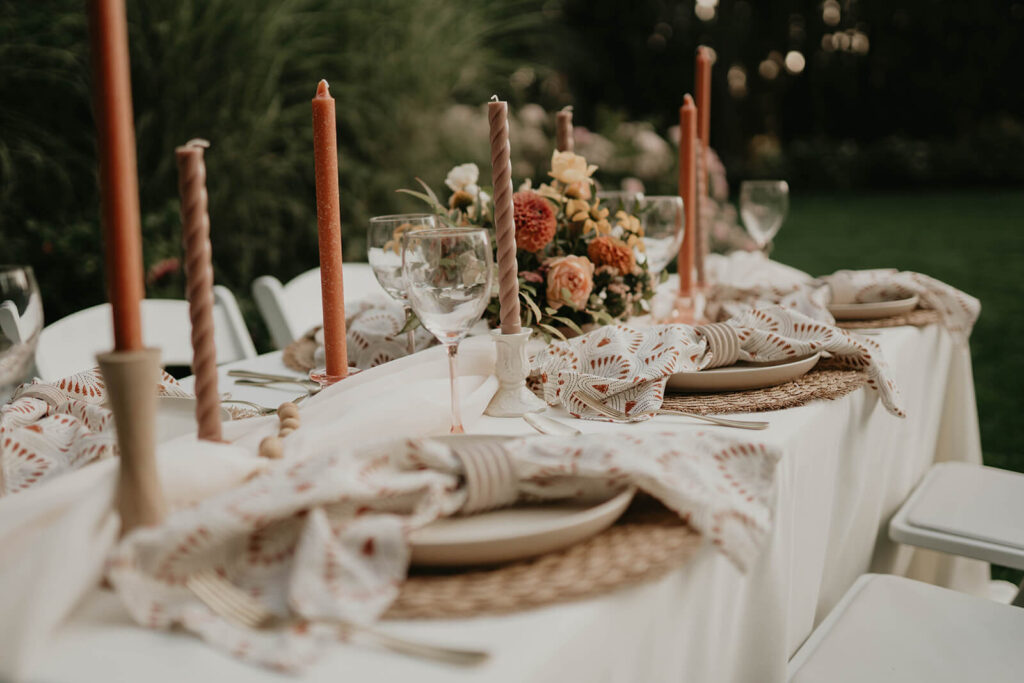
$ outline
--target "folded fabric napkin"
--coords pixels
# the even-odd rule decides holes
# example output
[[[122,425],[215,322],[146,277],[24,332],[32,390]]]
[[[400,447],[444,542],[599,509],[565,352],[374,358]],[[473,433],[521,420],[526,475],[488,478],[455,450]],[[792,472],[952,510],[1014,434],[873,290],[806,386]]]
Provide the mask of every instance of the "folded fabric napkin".
[[[50,384],[37,379],[18,387],[10,403],[0,406],[0,496],[19,491],[39,484],[61,474],[114,455],[116,451],[116,435],[113,428],[111,411],[103,405],[106,399],[105,386],[99,368],[93,368]],[[162,373],[159,389],[160,395],[191,397],[169,374]]]
[[[612,492],[634,485],[650,493],[683,518],[742,570],[751,566],[770,533],[774,497],[774,469],[780,453],[774,446],[700,431],[681,443],[676,434],[603,434],[578,438],[550,437],[396,441],[355,452],[340,448],[303,460],[301,445],[271,470],[248,483],[173,514],[161,527],[135,529],[118,544],[110,559],[108,577],[138,623],[160,629],[179,624],[226,651],[267,666],[295,671],[309,664],[338,633],[332,622],[368,623],[379,617],[396,597],[409,564],[408,532],[442,516],[509,504],[519,498],[550,500],[573,498],[603,500]],[[280,628],[256,631],[237,626],[216,615],[184,585],[189,575],[211,570],[252,595],[275,615],[298,617]]]
[[[918,273],[893,269],[842,270],[821,279],[830,294],[829,303],[843,304],[880,302],[904,299],[916,295],[920,298],[919,307],[936,311],[941,315],[944,326],[959,339],[964,341],[968,338],[981,311],[981,305],[978,299],[932,277]]]
[[[407,333],[401,332],[406,322],[404,306],[393,300],[376,297],[358,302],[347,318],[347,334],[349,365],[361,369],[375,367],[399,358],[409,355]],[[437,344],[436,338],[420,325],[414,331],[414,350],[419,351]],[[320,366],[324,363],[323,328],[317,328],[311,333],[317,345],[314,355],[314,362]]]
[[[759,308],[749,308],[725,322],[694,327],[686,325],[661,325],[639,330],[619,325],[604,327],[567,341],[552,343],[534,358],[531,374],[540,378],[546,402],[550,405],[562,404],[574,416],[588,419],[614,421],[590,408],[578,398],[577,392],[582,392],[627,415],[630,422],[649,419],[661,406],[668,377],[677,372],[696,371],[733,364],[738,361],[765,362],[797,359],[820,352],[848,366],[865,370],[869,376],[868,384],[878,391],[883,404],[890,413],[902,417],[897,388],[877,344],[871,340],[780,306],[767,306]]]

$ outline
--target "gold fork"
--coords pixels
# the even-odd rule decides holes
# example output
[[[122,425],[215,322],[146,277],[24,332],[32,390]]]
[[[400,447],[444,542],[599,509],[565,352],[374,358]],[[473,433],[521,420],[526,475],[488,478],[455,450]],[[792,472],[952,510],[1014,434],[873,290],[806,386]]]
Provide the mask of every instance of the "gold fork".
[[[744,429],[757,430],[762,430],[769,427],[769,422],[735,420],[712,416],[660,408],[656,413],[678,415],[703,420],[721,426]],[[602,401],[594,398],[581,389],[575,392],[574,396],[580,401],[595,411],[613,419],[624,420],[631,418],[626,413],[607,405]]]
[[[244,627],[257,629],[268,628],[281,623],[295,620],[284,620],[266,609],[261,603],[226,579],[211,570],[202,570],[188,577],[186,585],[204,604],[220,616]],[[453,648],[422,643],[394,636],[372,628],[345,622],[336,622],[337,626],[344,632],[356,632],[370,637],[380,646],[397,653],[453,664],[466,666],[479,664],[489,659],[489,653],[485,651]]]

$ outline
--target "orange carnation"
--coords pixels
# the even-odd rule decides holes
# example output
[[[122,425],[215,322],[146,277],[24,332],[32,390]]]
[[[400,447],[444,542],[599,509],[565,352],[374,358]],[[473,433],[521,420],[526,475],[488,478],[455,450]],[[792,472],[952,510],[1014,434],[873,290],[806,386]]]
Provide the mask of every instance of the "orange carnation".
[[[535,191],[525,190],[513,194],[513,200],[515,231],[516,242],[518,247],[530,252],[538,252],[551,242],[556,231],[557,223],[555,212],[551,204]]]
[[[619,239],[607,235],[595,238],[588,244],[588,256],[593,263],[598,266],[608,266],[617,269],[620,274],[625,275],[633,272],[636,266],[635,256],[632,249]]]

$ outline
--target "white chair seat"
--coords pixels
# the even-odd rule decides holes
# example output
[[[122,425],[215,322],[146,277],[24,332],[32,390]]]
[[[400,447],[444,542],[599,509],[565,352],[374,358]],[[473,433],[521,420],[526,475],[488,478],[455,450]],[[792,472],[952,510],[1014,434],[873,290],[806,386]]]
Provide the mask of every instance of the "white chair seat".
[[[890,537],[896,542],[986,561],[1024,570],[1024,474],[964,463],[942,463],[932,467],[916,489],[890,522]]]
[[[790,661],[788,680],[792,683],[958,683],[981,681],[988,683],[1018,682],[1024,679],[1024,610],[901,577],[869,574],[861,576]]]
[[[272,276],[262,276],[253,281],[252,290],[257,306],[271,334],[273,344],[278,348],[282,348],[308,331],[314,326],[322,324],[322,313],[320,269],[316,267],[297,276],[286,284],[282,284],[278,279]],[[369,263],[343,263],[344,295],[346,306],[373,296],[389,297],[376,280]]]
[[[44,328],[40,335],[36,353],[36,364],[40,377],[46,381],[52,381],[95,366],[97,353],[111,350],[114,346],[110,304],[101,304],[69,315]],[[192,361],[191,328],[187,301],[180,300],[146,299],[142,302],[141,311],[144,343],[161,349],[161,361],[163,365],[190,366]],[[218,364],[256,357],[256,350],[232,293],[224,286],[214,286],[214,329]]]

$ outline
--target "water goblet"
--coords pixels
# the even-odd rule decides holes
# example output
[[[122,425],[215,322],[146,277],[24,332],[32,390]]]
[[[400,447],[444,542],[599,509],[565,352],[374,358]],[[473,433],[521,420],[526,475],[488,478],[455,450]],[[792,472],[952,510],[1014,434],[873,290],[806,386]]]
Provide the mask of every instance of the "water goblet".
[[[644,247],[649,271],[655,283],[658,277],[678,253],[686,227],[684,217],[684,207],[682,198],[678,196],[648,196],[641,199],[639,203],[639,211],[643,234]]]
[[[779,180],[763,180],[759,181],[745,181],[741,184],[740,195],[740,215],[747,231],[763,252],[778,232],[788,212],[789,196],[788,182]]]
[[[623,210],[630,214],[635,214],[639,203],[643,201],[644,193],[622,190],[602,190],[597,192],[597,197],[605,207],[609,209],[612,214],[619,210]]]
[[[493,257],[487,230],[476,228],[445,228],[406,233],[403,246],[403,269],[409,303],[424,326],[446,347],[449,363],[451,406],[451,433],[463,433],[457,382],[457,346],[481,316],[490,300],[493,275]]]
[[[370,218],[367,238],[368,258],[371,268],[379,284],[391,297],[402,304],[407,320],[411,309],[408,303],[404,278],[402,271],[402,238],[408,232],[437,228],[437,217],[431,214],[397,214]],[[415,333],[411,328],[407,333],[408,354],[415,353]]]
[[[31,266],[0,265],[0,400],[7,400],[15,386],[26,379],[32,367],[36,347],[43,324],[43,311],[40,293]]]

